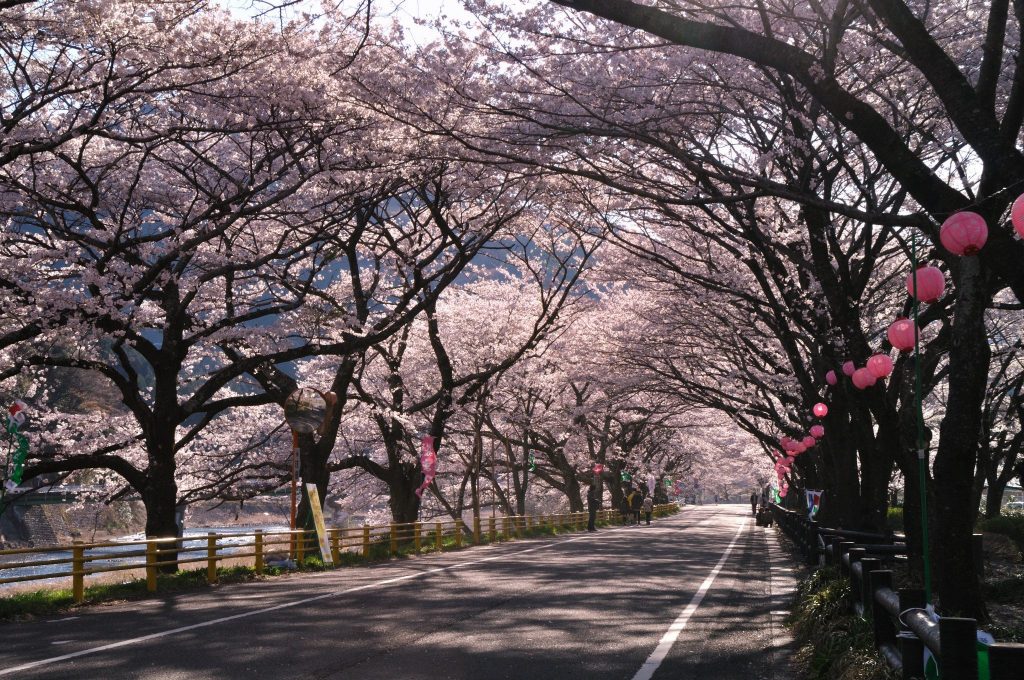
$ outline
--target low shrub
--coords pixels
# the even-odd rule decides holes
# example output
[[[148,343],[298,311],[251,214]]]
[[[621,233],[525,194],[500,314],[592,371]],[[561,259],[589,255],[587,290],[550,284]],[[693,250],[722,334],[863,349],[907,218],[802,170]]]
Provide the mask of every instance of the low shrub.
[[[1005,535],[1012,539],[1020,550],[1024,553],[1024,515],[1015,513],[1002,515],[987,519],[982,519],[978,524],[979,529],[983,532],[988,533],[993,533]]]

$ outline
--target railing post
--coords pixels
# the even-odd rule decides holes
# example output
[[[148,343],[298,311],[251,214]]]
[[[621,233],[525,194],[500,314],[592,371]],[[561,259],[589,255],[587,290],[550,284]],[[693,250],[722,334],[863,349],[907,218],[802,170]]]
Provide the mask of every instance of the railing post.
[[[857,579],[854,572],[854,564],[861,561],[865,553],[864,548],[851,548],[846,551],[848,555],[848,559],[845,565],[846,569],[844,575],[850,582],[852,594],[852,599],[851,606],[858,602],[863,603],[864,581],[865,577],[863,570],[861,579]]]
[[[495,517],[492,515],[489,519],[489,541],[493,544],[496,540],[496,524]]]
[[[874,571],[880,570],[882,566],[880,559],[863,557],[860,559],[861,569],[861,600],[863,615],[864,618],[870,621],[873,613],[874,593],[871,587],[871,578],[870,574]]]
[[[362,544],[363,554],[364,558],[369,558],[370,554],[370,527],[364,524],[362,528]]]
[[[257,574],[262,575],[265,569],[264,550],[264,538],[262,529],[256,529],[254,537],[254,545],[255,559],[254,570]]]
[[[152,593],[157,591],[157,569],[155,565],[157,561],[157,545],[152,541],[147,541],[146,546],[146,579],[147,591]]]
[[[389,526],[389,552],[390,556],[396,556],[398,551],[397,548],[397,544],[396,525],[392,522]]]
[[[73,599],[76,604],[80,604],[84,602],[84,571],[85,567],[84,552],[84,547],[82,541],[75,540],[73,546],[72,571],[74,572],[72,577],[73,587]]]
[[[461,518],[455,520],[455,548],[462,548],[463,536],[463,522]]]
[[[817,565],[819,561],[818,558],[818,523],[814,520],[809,520],[807,524],[806,538],[807,542],[807,548],[805,556],[808,565]]]
[[[474,545],[480,545],[482,537],[481,534],[481,523],[479,515],[474,515],[473,522],[473,541]]]
[[[216,584],[218,580],[217,567],[217,539],[216,534],[212,532],[208,532],[207,537],[207,578],[208,584]]]
[[[876,647],[884,644],[895,645],[896,639],[896,628],[889,614],[877,601],[876,594],[882,588],[892,589],[893,581],[893,572],[889,570],[877,570],[869,573],[868,578],[869,591],[871,592],[871,617]]]
[[[851,549],[855,546],[855,543],[848,541],[843,541],[839,543],[839,551],[836,557],[838,567],[841,576],[848,577],[848,567],[843,560],[843,556]]]
[[[902,677],[906,680],[913,680],[924,676],[924,666],[923,662],[924,644],[909,628],[903,618],[899,620],[900,632],[898,636],[898,645],[903,666]],[[916,609],[924,609],[927,603],[925,591],[921,589],[904,588],[899,590],[899,608],[901,613]]]
[[[419,522],[415,522],[413,527],[414,535],[414,549],[417,554],[419,554],[421,550],[421,525]]]
[[[304,562],[306,542],[306,529],[300,529],[296,535],[296,544],[297,548],[296,561],[299,566]]]
[[[950,617],[942,617],[939,621],[939,631],[941,644],[940,671],[942,678],[961,680],[978,680],[977,650],[977,625],[974,619]]]
[[[340,563],[340,547],[339,534],[342,530],[337,528],[329,529],[331,557],[333,564],[337,567]]]
[[[991,680],[1012,680],[1020,677],[1021,669],[1024,665],[1024,644],[1008,643],[996,643],[988,646],[990,676]]]
[[[435,522],[435,545],[436,549],[440,552],[443,548],[443,531],[441,522]]]

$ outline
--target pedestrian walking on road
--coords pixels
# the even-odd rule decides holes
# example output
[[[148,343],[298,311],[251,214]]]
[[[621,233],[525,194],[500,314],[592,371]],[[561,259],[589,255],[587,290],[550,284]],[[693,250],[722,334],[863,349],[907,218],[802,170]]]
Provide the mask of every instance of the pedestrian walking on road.
[[[752,510],[752,515],[756,516],[757,512],[758,500],[758,496],[756,492],[751,494],[750,499]]]
[[[630,506],[629,497],[626,495],[624,495],[620,503],[620,512],[622,516],[623,525],[625,526],[629,523],[630,511]]]
[[[639,491],[635,490],[629,497],[630,501],[630,510],[632,511],[633,519],[633,523],[639,527],[640,521],[640,516],[643,500]]]
[[[601,500],[596,482],[590,486],[587,497],[588,515],[589,513],[588,524],[588,531],[592,532],[596,531],[596,518],[597,512],[600,506]]]
[[[654,507],[653,498],[649,495],[643,499],[642,506],[642,510],[645,516],[647,526],[651,525],[651,519],[653,511],[653,505]]]

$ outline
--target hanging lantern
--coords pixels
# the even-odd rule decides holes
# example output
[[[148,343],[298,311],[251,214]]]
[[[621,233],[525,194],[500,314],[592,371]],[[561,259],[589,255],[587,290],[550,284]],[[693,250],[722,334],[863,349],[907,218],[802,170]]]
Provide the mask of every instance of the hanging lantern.
[[[877,379],[882,379],[888,377],[891,373],[893,369],[893,363],[889,356],[885,354],[877,354],[868,359],[866,367],[869,372]]]
[[[915,342],[916,328],[912,320],[900,316],[889,328],[887,334],[888,339],[894,348],[902,352],[906,352],[911,351],[914,347]]]
[[[837,384],[837,376],[834,370],[830,370],[825,374],[825,379],[828,385],[833,386]]]
[[[797,455],[801,454],[805,452],[807,447],[803,443],[799,441],[795,443],[793,451]]]
[[[936,267],[928,265],[916,269],[917,289],[920,293],[916,296],[914,283],[915,273],[908,275],[906,285],[908,293],[923,303],[933,303],[942,296],[945,286],[944,274]]]
[[[816,445],[817,441],[814,436],[808,435],[803,438],[802,443],[806,449],[812,448]]]
[[[842,370],[844,374],[848,377],[852,377],[856,369],[856,367],[853,361],[846,361],[842,366]]]
[[[825,435],[825,430],[823,426],[819,425],[815,425],[810,428],[810,434],[816,439],[820,439]]]
[[[787,436],[780,437],[780,443],[783,449],[787,450],[791,449],[794,443],[796,442]]]
[[[969,256],[977,254],[987,241],[988,233],[988,227],[983,217],[976,213],[968,211],[956,213],[945,220],[941,227],[940,238],[943,246],[952,253],[959,256]]]
[[[785,463],[786,461],[787,466],[791,467],[795,461],[795,456],[791,456],[787,457]]]
[[[852,380],[856,388],[863,390],[873,386],[876,382],[876,377],[866,368],[858,368],[852,377]]]
[[[1013,202],[1011,210],[1011,221],[1017,234],[1024,238],[1024,193]]]
[[[814,415],[819,418],[823,418],[827,416],[828,412],[828,408],[825,403],[819,402],[814,405],[812,410]]]

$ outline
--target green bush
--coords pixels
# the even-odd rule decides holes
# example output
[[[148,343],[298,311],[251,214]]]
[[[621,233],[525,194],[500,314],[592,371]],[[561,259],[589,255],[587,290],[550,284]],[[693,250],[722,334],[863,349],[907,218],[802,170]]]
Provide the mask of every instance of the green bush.
[[[886,526],[893,531],[902,531],[904,528],[904,515],[902,507],[889,507],[887,511]]]
[[[1010,514],[993,517],[989,519],[984,519],[979,522],[978,526],[981,531],[987,533],[993,533],[1005,535],[1012,539],[1020,550],[1024,553],[1024,515],[1016,514]]]
[[[834,567],[819,570],[803,581],[798,588],[796,601],[788,622],[800,647],[797,660],[804,666],[808,680],[896,680],[899,676],[889,668],[874,648],[873,636],[870,624],[849,612],[850,587],[847,580],[840,578]]]

